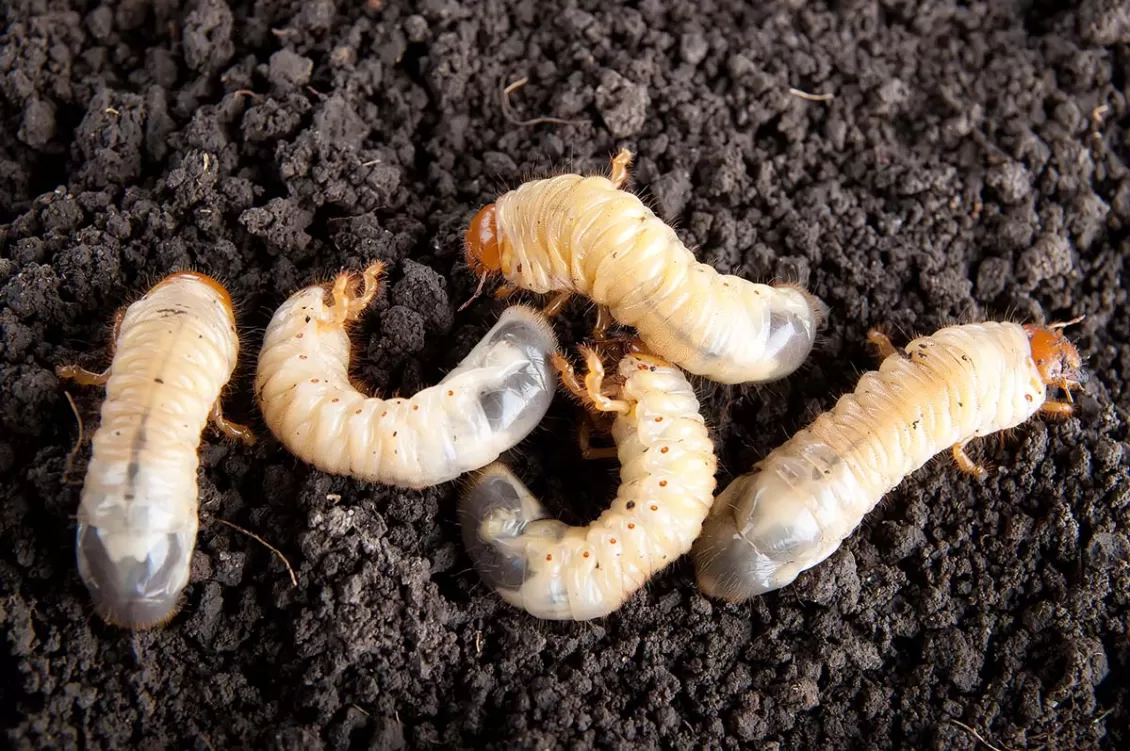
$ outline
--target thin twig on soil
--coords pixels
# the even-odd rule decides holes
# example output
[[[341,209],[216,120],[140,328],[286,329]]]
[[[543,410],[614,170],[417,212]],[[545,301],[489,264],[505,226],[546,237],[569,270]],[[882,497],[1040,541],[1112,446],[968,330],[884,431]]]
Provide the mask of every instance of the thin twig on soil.
[[[295,573],[289,561],[283,553],[259,536],[235,524],[219,518],[213,518],[218,522],[230,527],[252,538],[274,553],[284,564],[289,574],[293,586],[297,587],[298,583]]]
[[[78,425],[78,435],[74,446],[68,454],[65,462],[62,480],[64,485],[71,484],[69,478],[73,465],[74,460],[80,450],[84,435],[84,424],[76,404],[73,398],[69,392],[64,391],[65,396],[70,405]]]
[[[526,85],[529,81],[528,77],[523,77],[502,88],[501,108],[504,118],[510,123],[523,127],[528,127],[543,124],[559,124],[568,125],[573,124],[580,125],[587,124],[588,120],[571,120],[546,116],[523,120],[519,119],[514,115],[510,101],[510,96],[513,92]]]
[[[985,739],[981,734],[971,727],[960,721],[952,718],[948,720],[948,721],[969,733],[971,735],[978,741],[992,751],[1011,751],[1008,749],[1002,749],[995,746]]]
[[[789,90],[789,94],[805,100],[819,102],[825,102],[834,99],[835,94],[830,93],[812,94],[796,88],[790,87]]]

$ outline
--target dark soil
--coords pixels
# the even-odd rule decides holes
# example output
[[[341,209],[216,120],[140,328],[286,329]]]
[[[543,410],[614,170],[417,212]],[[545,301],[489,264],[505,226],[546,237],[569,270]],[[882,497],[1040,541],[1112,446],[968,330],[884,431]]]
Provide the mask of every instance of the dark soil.
[[[0,49],[0,720],[18,748],[561,748],[979,748],[976,732],[1000,749],[1130,747],[1130,662],[1129,301],[1123,283],[1130,247],[1130,14],[1121,0],[972,3],[943,0],[608,2],[321,0],[71,0],[6,0]],[[1035,420],[979,449],[1001,472],[979,483],[942,460],[905,481],[830,560],[787,589],[735,607],[702,598],[684,559],[613,615],[593,623],[543,623],[500,603],[479,581],[460,545],[454,484],[411,493],[312,472],[268,438],[248,393],[255,353],[274,307],[300,286],[377,258],[391,263],[390,288],[360,329],[359,376],[385,393],[433,384],[468,351],[502,307],[485,299],[456,314],[475,284],[462,259],[462,231],[477,208],[533,174],[602,170],[620,145],[637,153],[634,186],[719,270],[803,282],[832,306],[831,325],[807,367],[779,385],[725,389],[702,383],[705,413],[716,428],[724,485],[826,407],[873,364],[864,332],[883,323],[901,339],[957,320],[1089,318],[1071,331],[1093,377],[1072,421]],[[252,421],[266,440],[249,450],[206,433],[200,477],[201,532],[185,608],[164,630],[130,635],[98,621],[75,570],[72,526],[88,443],[67,483],[63,468],[78,431],[64,389],[72,390],[91,435],[102,393],[63,386],[52,372],[62,362],[104,368],[112,313],[166,273],[187,266],[221,277],[241,306],[245,359],[226,404],[229,417]],[[564,398],[512,461],[568,520],[592,519],[614,491],[614,464],[582,462],[573,439],[577,409]],[[593,316],[577,303],[557,328],[568,343],[582,338]],[[244,526],[280,549],[295,567],[298,587],[272,552],[217,520]],[[527,75],[505,118],[499,89]],[[835,95],[827,101],[806,100],[789,89]],[[544,115],[571,123],[517,124]]]

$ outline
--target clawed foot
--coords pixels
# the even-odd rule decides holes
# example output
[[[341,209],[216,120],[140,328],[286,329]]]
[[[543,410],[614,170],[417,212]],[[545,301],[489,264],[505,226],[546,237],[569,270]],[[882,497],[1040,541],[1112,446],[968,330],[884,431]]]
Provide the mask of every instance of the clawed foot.
[[[348,272],[337,275],[332,289],[334,324],[340,325],[357,320],[372,301],[378,291],[380,279],[384,270],[384,264],[376,261],[362,272],[363,285],[360,293],[355,292],[353,288],[354,274]]]

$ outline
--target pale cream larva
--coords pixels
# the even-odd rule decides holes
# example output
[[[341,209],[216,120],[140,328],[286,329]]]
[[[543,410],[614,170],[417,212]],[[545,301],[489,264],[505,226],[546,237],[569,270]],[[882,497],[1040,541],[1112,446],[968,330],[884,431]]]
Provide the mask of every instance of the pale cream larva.
[[[351,346],[346,326],[360,317],[376,293],[383,264],[376,263],[364,270],[362,291],[356,293],[351,273],[340,274],[333,284],[330,303],[321,284],[298,291],[278,309],[268,327],[257,365],[256,394],[267,425],[283,445],[299,458],[325,472],[408,488],[422,488],[449,481],[468,471],[483,467],[526,437],[542,419],[554,396],[555,379],[549,359],[557,352],[556,338],[543,315],[523,306],[511,306],[459,366],[437,384],[407,399],[366,397],[352,385],[349,376]]]
[[[223,434],[253,443],[249,429],[224,420],[219,399],[236,366],[239,346],[231,298],[218,282],[202,274],[184,272],[170,275],[121,313],[115,325],[113,362],[101,375],[73,366],[59,366],[58,376],[86,385],[105,385],[106,395],[84,483],[78,517],[76,549],[79,572],[92,597],[97,612],[110,623],[137,630],[161,624],[174,615],[187,580],[197,532],[198,448],[202,431],[209,419]]]
[[[481,576],[505,601],[543,619],[582,620],[604,616],[616,610],[658,571],[689,551],[712,504],[717,460],[693,390],[680,370],[646,353],[629,354],[621,360],[611,389],[602,388],[603,370],[599,358],[587,351],[589,370],[582,387],[562,360],[558,362],[571,389],[596,410],[616,413],[612,431],[621,465],[619,493],[608,510],[587,527],[575,527],[551,518],[520,480],[500,463],[493,464],[471,481],[459,505],[459,516],[466,548]]]
[[[693,373],[726,384],[775,381],[794,372],[808,356],[827,307],[815,297],[797,286],[756,284],[732,275],[721,275],[711,266],[699,262],[670,226],[659,219],[637,196],[623,190],[631,155],[623,150],[613,161],[612,178],[567,174],[526,183],[480,210],[467,231],[465,242],[467,262],[481,277],[500,271],[512,286],[540,293],[578,293],[605,307],[619,323],[635,327],[651,352]]]
[[[854,391],[758,464],[751,473],[738,478],[719,496],[694,550],[699,586],[708,594],[737,602],[790,584],[798,574],[828,558],[887,492],[945,448],[951,450],[960,470],[982,477],[987,473],[963,451],[970,440],[1017,426],[1039,412],[1058,415],[1071,414],[1068,402],[1047,401],[1046,388],[1053,385],[1068,393],[1081,384],[1080,361],[1076,348],[1061,335],[1062,323],[1046,327],[992,322],[944,328],[931,336],[915,339],[899,354],[880,332],[868,335],[885,357],[879,370],[864,374]]]

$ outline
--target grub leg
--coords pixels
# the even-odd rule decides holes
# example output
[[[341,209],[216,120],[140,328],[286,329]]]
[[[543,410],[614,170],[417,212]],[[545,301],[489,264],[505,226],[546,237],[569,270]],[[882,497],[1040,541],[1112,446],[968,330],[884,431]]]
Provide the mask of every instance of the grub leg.
[[[1053,401],[1047,401],[1041,406],[1040,411],[1044,416],[1065,418],[1069,417],[1073,414],[1074,408],[1072,404],[1067,402]]]
[[[589,405],[588,394],[584,386],[578,377],[572,364],[561,355],[556,352],[551,359],[552,364],[558,372],[564,386],[578,399],[587,406]]]
[[[503,283],[496,288],[492,296],[497,300],[503,301],[508,299],[520,291],[517,286],[507,283]]]
[[[109,367],[101,373],[95,373],[79,366],[75,365],[62,365],[56,367],[56,373],[57,377],[67,380],[71,380],[82,386],[95,386],[102,387],[106,385],[112,371]]]
[[[543,310],[543,314],[548,318],[552,318],[558,315],[568,303],[572,296],[572,292],[563,291],[555,295]]]
[[[597,320],[594,326],[593,333],[593,339],[599,341],[608,339],[607,332],[614,322],[609,306],[597,305]]]
[[[610,179],[616,189],[622,189],[629,179],[629,169],[632,159],[632,153],[626,149],[621,149],[617,155],[611,161],[611,170]]]
[[[610,398],[604,391],[604,369],[599,355],[594,349],[581,347],[580,350],[589,368],[583,379],[579,378],[570,362],[557,353],[553,356],[552,363],[559,372],[563,384],[587,409],[599,413],[613,412],[626,413],[631,409],[626,402]]]
[[[959,470],[964,473],[977,477],[979,479],[984,479],[988,474],[987,470],[982,466],[969,457],[965,450],[968,442],[956,444],[952,447],[952,456]]]
[[[340,274],[336,277],[332,290],[334,318],[335,325],[341,325],[358,319],[374,298],[379,288],[379,282],[385,265],[381,262],[374,262],[362,272],[363,286],[359,294],[352,289],[354,275],[348,272]]]
[[[604,383],[605,371],[599,355],[594,349],[581,347],[580,350],[588,368],[584,381],[585,387],[594,409],[600,412],[614,412],[624,414],[630,412],[630,405],[625,401],[611,398],[605,394]]]
[[[249,446],[255,443],[254,435],[249,427],[229,421],[223,417],[221,402],[217,400],[209,414],[209,418],[214,427],[222,434],[229,438],[239,440]]]
[[[898,353],[897,349],[893,344],[887,335],[878,329],[872,329],[867,333],[867,338],[870,343],[875,346],[878,351],[880,359],[884,360],[889,357]]]

